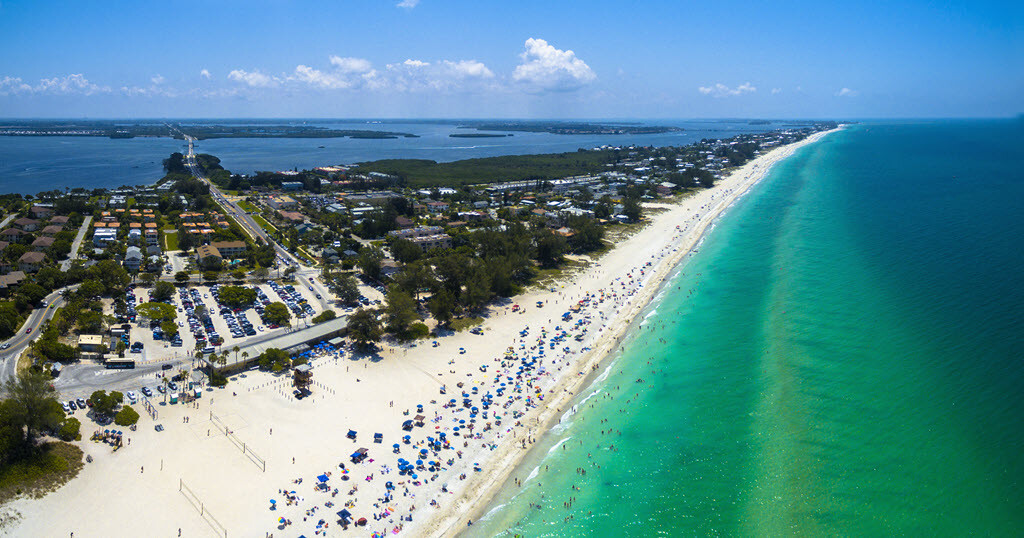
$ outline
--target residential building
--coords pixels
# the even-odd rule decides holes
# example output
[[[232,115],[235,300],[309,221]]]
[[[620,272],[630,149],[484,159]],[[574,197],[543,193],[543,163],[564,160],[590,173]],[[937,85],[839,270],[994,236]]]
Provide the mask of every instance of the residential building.
[[[17,243],[21,242],[25,235],[25,232],[16,228],[11,228],[0,232],[0,239],[1,239],[10,243]]]
[[[43,252],[50,247],[51,247],[54,242],[54,237],[39,237],[33,241],[32,246],[34,251],[39,252]]]
[[[54,236],[64,230],[62,225],[49,225],[44,227],[40,234],[47,236]]]
[[[303,214],[295,211],[288,211],[280,210],[276,213],[284,220],[290,221],[296,223],[303,222],[304,218]]]
[[[125,268],[131,271],[137,271],[145,258],[140,248],[136,246],[131,246],[127,248],[123,264]]]
[[[27,232],[32,232],[38,229],[40,225],[40,221],[28,218],[18,218],[13,223],[16,228],[20,229]]]
[[[10,271],[10,264],[4,263],[6,266],[6,272],[0,276],[0,296],[7,296],[10,289],[21,283],[26,277],[25,273],[21,271]],[[0,271],[5,268],[0,267]]]
[[[55,216],[50,219],[49,222],[52,225],[66,225],[69,221],[69,217],[65,216]]]
[[[414,237],[408,240],[420,247],[424,253],[437,248],[451,248],[452,244],[452,238],[446,234],[438,234],[432,235]]]
[[[426,204],[427,208],[430,213],[437,213],[447,211],[449,208],[449,204],[445,202],[435,201],[431,201]]]
[[[198,264],[202,265],[213,262],[210,260],[216,260],[217,264],[224,260],[217,248],[210,245],[204,245],[196,248],[196,259]]]
[[[53,208],[39,205],[35,205],[30,208],[30,213],[33,217],[37,219],[47,219],[53,215]]]
[[[282,182],[281,185],[282,190],[289,191],[295,191],[300,190],[304,187],[302,182]]]
[[[217,242],[211,243],[211,245],[223,259],[233,259],[241,257],[245,252],[247,247],[245,242],[241,241],[229,241],[227,242]]]
[[[436,226],[420,226],[420,227],[398,230],[389,231],[387,236],[407,239],[411,239],[417,237],[421,237],[442,234],[444,230],[440,227]]]
[[[95,247],[106,248],[111,242],[115,242],[117,239],[117,229],[111,228],[96,228],[93,237],[93,242]]]
[[[41,252],[33,252],[25,252],[18,260],[18,266],[20,271],[28,273],[34,273],[38,271],[40,267],[46,259],[46,255]]]

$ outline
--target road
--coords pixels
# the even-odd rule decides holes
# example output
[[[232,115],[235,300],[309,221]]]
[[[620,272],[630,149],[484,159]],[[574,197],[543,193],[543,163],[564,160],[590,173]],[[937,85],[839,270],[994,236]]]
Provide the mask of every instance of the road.
[[[300,270],[316,270],[302,264],[299,259],[280,245],[271,237],[264,230],[250,215],[236,204],[226,198],[222,191],[205,176],[196,159],[194,149],[195,138],[179,131],[188,140],[188,153],[185,157],[185,163],[189,168],[193,176],[207,184],[214,199],[224,210],[238,222],[250,237],[254,239],[259,238],[273,246],[279,257],[287,260],[292,263]]]
[[[67,259],[61,262],[61,270],[65,272],[69,269],[73,260],[77,258],[83,240],[91,224],[93,217],[91,216],[86,217],[72,245],[71,250]]]
[[[5,380],[12,377],[16,374],[18,357],[27,349],[32,341],[39,335],[41,326],[52,317],[54,312],[64,304],[62,294],[65,289],[76,290],[79,285],[72,286],[55,291],[44,298],[41,302],[43,306],[33,309],[26,321],[20,328],[17,334],[5,341],[3,345],[10,345],[7,349],[2,350],[3,356],[0,366],[0,380]],[[31,328],[31,332],[25,332]]]

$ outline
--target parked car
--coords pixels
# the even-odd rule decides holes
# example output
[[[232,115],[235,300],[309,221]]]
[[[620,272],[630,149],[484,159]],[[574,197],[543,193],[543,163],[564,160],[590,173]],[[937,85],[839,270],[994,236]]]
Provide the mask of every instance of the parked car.
[[[78,398],[76,401],[77,405],[80,409],[84,409],[87,407],[85,398]]]

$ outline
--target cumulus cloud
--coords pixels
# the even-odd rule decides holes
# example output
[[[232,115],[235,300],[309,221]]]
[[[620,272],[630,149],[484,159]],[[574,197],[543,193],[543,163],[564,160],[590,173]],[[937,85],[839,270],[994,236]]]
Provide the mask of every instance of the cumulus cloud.
[[[401,0],[397,5],[397,7],[409,9],[415,8],[418,4],[420,0]]]
[[[161,83],[165,82],[165,78],[162,75],[158,74],[151,78],[151,82],[155,85],[163,84]]]
[[[251,87],[269,87],[276,86],[278,82],[278,78],[258,72],[258,70],[250,72],[241,69],[231,70],[228,76],[229,79],[246,84]]]
[[[340,57],[333,55],[329,57],[331,65],[343,73],[366,73],[373,70],[371,62],[365,59],[350,57]]]
[[[207,69],[203,69],[200,71],[200,75],[202,78],[209,79],[211,78],[211,74]]]
[[[724,84],[718,83],[713,86],[702,86],[697,89],[701,94],[710,95],[716,98],[741,95],[745,93],[751,93],[756,92],[756,88],[748,82],[746,82],[734,88],[730,88]]]
[[[97,93],[108,93],[112,90],[107,86],[103,86],[92,83],[81,74],[68,74],[70,75],[39,79],[39,83],[35,85],[24,82],[21,78],[5,76],[0,81],[0,94],[6,95],[15,94],[44,94],[67,95],[75,94],[90,95]]]
[[[327,73],[305,65],[298,65],[295,70],[294,79],[312,86],[327,89],[342,89],[351,87],[352,83],[343,76],[338,74]]]
[[[553,91],[568,91],[577,89],[593,81],[597,78],[592,69],[571,50],[559,50],[542,39],[530,38],[525,41],[525,50],[521,55],[522,63],[517,66],[512,74],[514,80],[535,89]]]
[[[858,92],[846,87],[841,88],[835,95],[841,97],[853,97],[858,95]]]
[[[381,78],[382,83],[397,91],[415,91],[428,90],[449,91],[475,88],[495,77],[494,73],[482,62],[471,60],[427,62],[422,60],[408,59],[403,62],[387,65]]]

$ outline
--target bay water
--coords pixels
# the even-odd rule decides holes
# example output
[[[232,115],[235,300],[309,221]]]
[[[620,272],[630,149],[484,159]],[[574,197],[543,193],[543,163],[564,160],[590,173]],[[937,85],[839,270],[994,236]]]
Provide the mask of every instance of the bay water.
[[[1024,124],[1018,121],[970,121],[859,123],[804,148],[780,164],[720,219],[697,253],[684,262],[631,332],[606,375],[579,396],[578,410],[547,435],[517,473],[524,486],[509,485],[467,533],[473,536],[903,535],[1016,536],[1024,526],[1024,226]]]

